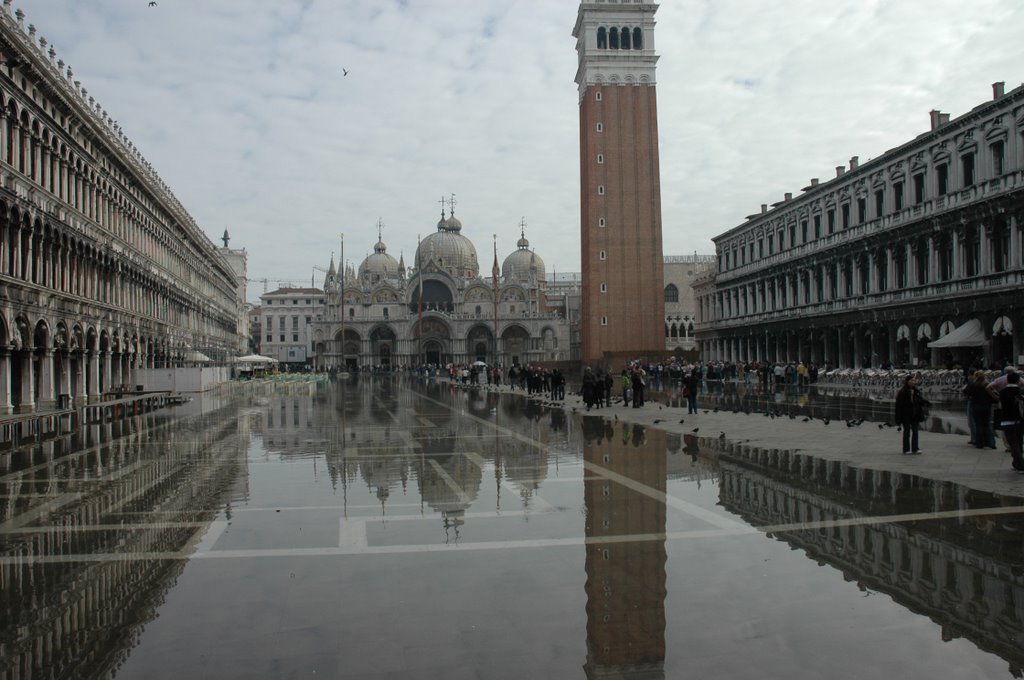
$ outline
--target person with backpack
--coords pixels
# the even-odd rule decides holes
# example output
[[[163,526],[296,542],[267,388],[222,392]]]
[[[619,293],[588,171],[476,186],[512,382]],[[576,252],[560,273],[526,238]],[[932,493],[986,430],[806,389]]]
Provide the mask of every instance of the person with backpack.
[[[1020,385],[1020,374],[1015,371],[1006,373],[1007,385],[999,391],[1001,420],[1000,424],[1010,449],[1013,470],[1024,475],[1024,456],[1022,456],[1022,435],[1024,435],[1024,400],[1022,396]]]

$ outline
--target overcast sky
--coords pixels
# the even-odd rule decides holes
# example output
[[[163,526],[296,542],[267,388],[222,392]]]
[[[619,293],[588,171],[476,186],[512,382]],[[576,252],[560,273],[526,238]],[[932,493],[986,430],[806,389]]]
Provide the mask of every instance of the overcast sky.
[[[146,0],[35,0],[17,5],[145,156],[212,240],[229,229],[232,247],[247,249],[249,278],[308,285],[340,250],[340,234],[345,233],[345,260],[356,267],[372,249],[380,219],[389,253],[411,265],[418,238],[436,230],[442,196],[454,195],[464,234],[475,243],[483,272],[489,274],[496,233],[499,261],[516,248],[520,225],[549,272],[579,271],[579,144],[575,41],[571,35],[579,3],[569,0],[161,0],[152,8]],[[806,186],[811,177],[829,178],[855,154],[863,162],[928,130],[931,108],[958,115],[991,98],[991,83],[1005,80],[1007,92],[1024,82],[1024,3],[1019,0],[663,0],[656,16],[657,78],[665,255],[713,253],[711,238],[743,222],[745,216]],[[258,298],[264,284],[252,283],[248,297]]]

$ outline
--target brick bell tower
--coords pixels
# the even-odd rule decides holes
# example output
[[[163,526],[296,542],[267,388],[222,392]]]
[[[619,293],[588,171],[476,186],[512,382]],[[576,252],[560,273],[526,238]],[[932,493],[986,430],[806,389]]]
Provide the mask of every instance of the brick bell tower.
[[[630,357],[658,357],[665,351],[664,287],[655,69],[658,58],[654,50],[654,15],[658,6],[645,0],[606,0],[581,3],[573,33],[577,40],[580,125],[582,288],[581,340],[583,361],[608,363]]]

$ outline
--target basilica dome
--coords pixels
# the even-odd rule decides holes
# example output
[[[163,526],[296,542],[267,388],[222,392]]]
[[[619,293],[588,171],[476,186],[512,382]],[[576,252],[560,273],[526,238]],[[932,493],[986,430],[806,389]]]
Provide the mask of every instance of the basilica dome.
[[[442,212],[442,217],[437,226],[437,231],[424,238],[417,247],[416,260],[419,265],[425,267],[431,263],[455,277],[470,278],[477,276],[479,271],[477,253],[471,241],[460,233],[463,225],[453,215],[446,220]]]
[[[401,270],[399,263],[391,256],[386,253],[386,246],[380,239],[374,247],[374,253],[366,257],[359,268],[359,275],[361,279],[368,277],[374,282],[385,279],[399,277]]]
[[[529,249],[529,242],[523,233],[517,244],[517,250],[505,258],[502,267],[502,276],[506,282],[525,282],[529,281],[534,270],[536,271],[536,280],[543,283],[546,279],[546,274],[544,262],[539,255]]]

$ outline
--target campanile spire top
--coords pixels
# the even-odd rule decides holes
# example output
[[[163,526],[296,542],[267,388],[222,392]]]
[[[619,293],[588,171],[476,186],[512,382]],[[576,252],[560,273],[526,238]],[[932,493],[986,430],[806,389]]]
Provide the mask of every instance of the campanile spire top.
[[[579,87],[580,97],[589,85],[655,85],[655,68],[658,57],[655,53],[654,34],[654,15],[658,8],[657,4],[643,0],[628,2],[624,0],[606,0],[602,1],[581,2],[572,35],[576,38],[579,65],[575,80]]]

